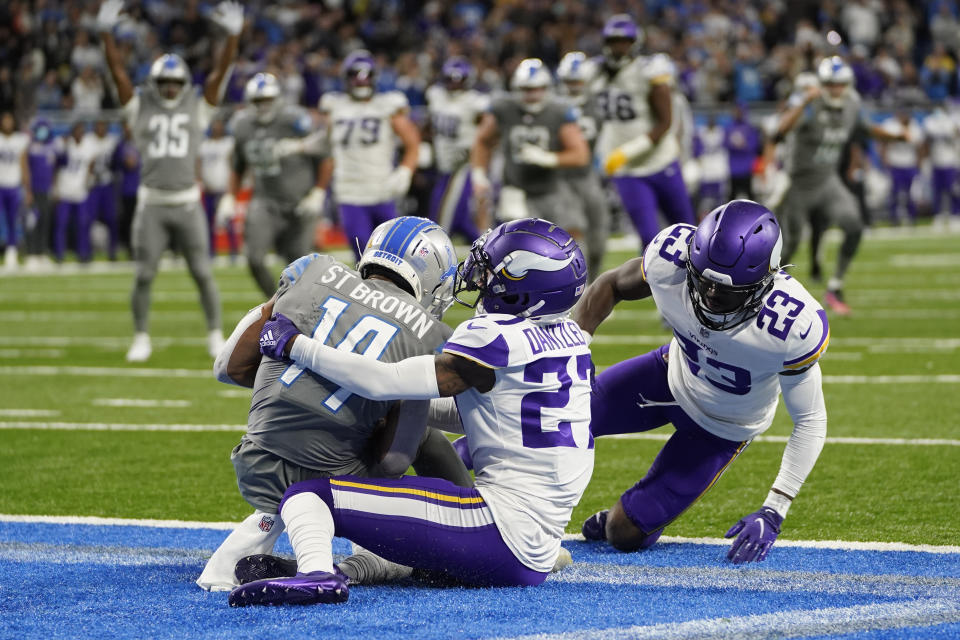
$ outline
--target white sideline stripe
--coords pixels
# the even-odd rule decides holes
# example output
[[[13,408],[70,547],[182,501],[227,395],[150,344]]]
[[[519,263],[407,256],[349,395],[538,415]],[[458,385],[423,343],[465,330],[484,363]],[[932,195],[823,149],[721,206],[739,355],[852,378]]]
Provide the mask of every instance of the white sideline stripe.
[[[105,348],[128,349],[132,340],[132,335],[124,336],[105,337],[101,336],[94,337],[66,336],[0,336],[0,345],[65,347],[78,345],[83,346],[93,346]],[[159,336],[151,336],[151,342],[154,348],[170,346],[174,344],[191,345],[206,345],[208,339],[202,338]]]
[[[116,407],[155,408],[186,408],[192,406],[192,402],[185,400],[161,400],[126,398],[97,398],[92,400],[91,404],[95,406]]]
[[[960,446],[960,440],[950,439],[921,439],[887,438],[841,437],[826,437],[826,444],[884,445],[923,446]],[[673,434],[653,433],[627,433],[610,435],[601,437],[614,439],[666,441]],[[754,438],[753,442],[780,443],[785,443],[789,440],[788,436],[761,435]]]
[[[855,306],[850,316],[853,318],[862,317],[877,319],[951,319],[960,317],[960,310],[954,309],[932,308],[923,308],[913,307],[904,309],[896,308],[859,307]],[[625,309],[624,310],[614,311],[604,322],[612,322],[658,321],[661,317],[658,311],[653,309],[647,310]]]
[[[226,389],[217,392],[218,396],[226,398],[243,398],[250,399],[252,393],[252,389]]]
[[[0,366],[0,375],[25,376],[105,376],[160,378],[180,378],[184,377],[213,379],[212,369],[164,369],[113,367],[45,366]],[[823,382],[829,384],[955,384],[960,383],[960,374],[940,374],[938,375],[906,375],[892,376],[824,375]]]
[[[724,640],[731,638],[750,640],[843,634],[857,632],[897,629],[908,627],[924,627],[960,621],[960,603],[950,597],[925,600],[782,612],[745,616],[727,616],[670,623],[603,629],[581,629],[565,633],[511,636],[515,639],[538,640],[633,639],[676,640],[694,638],[698,640]]]
[[[139,547],[122,547],[106,546],[0,542],[0,559],[13,562],[50,563],[58,565],[71,564],[105,564],[113,566],[194,565],[209,558],[211,552],[201,549],[155,549]]]
[[[0,417],[18,417],[22,418],[37,417],[54,417],[58,416],[62,413],[57,410],[24,409],[0,409]]]
[[[130,526],[163,528],[232,530],[239,522],[212,522],[176,520],[113,518],[93,516],[72,516],[0,514],[0,522],[108,526]],[[936,545],[919,545],[895,542],[805,541],[778,539],[776,543],[778,547],[788,546],[806,548],[867,551],[896,552],[907,551],[924,553],[947,554],[960,554],[960,546]],[[722,538],[697,537],[661,536],[660,542],[729,546],[730,540]],[[564,541],[584,541],[582,534],[565,534]]]
[[[247,425],[243,424],[232,425],[228,424],[147,424],[125,423],[91,423],[57,422],[7,421],[0,421],[0,430],[19,429],[82,431],[120,431],[143,432],[242,432],[246,431]]]

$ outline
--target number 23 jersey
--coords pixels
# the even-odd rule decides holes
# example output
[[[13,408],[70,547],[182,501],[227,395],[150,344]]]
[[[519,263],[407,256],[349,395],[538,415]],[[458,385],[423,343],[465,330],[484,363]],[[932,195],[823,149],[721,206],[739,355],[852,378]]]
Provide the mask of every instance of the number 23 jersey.
[[[592,365],[589,348],[578,325],[568,318],[549,323],[538,323],[511,315],[492,314],[476,316],[461,324],[443,347],[443,351],[472,360],[496,371],[495,387],[485,394],[471,388],[455,397],[474,464],[477,488],[492,511],[501,535],[514,554],[527,566],[542,573],[552,570],[565,528],[591,477],[594,460],[593,440],[589,430]]]
[[[669,347],[668,380],[670,389],[681,408],[702,427],[717,436],[734,441],[748,440],[769,428],[774,417],[780,391],[779,376],[781,372],[800,371],[816,363],[826,349],[829,341],[829,329],[826,313],[802,284],[782,270],[776,275],[773,286],[764,298],[758,315],[724,332],[707,329],[697,319],[688,292],[686,277],[687,244],[696,227],[679,223],[663,230],[644,251],[642,269],[658,309],[674,334]]]

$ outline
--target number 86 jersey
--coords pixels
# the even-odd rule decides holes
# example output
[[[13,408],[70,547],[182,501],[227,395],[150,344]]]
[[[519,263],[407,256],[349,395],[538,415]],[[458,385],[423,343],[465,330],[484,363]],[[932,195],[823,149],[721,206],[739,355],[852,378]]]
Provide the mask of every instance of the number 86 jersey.
[[[537,571],[550,572],[556,559],[565,528],[591,477],[594,460],[593,440],[589,428],[593,368],[589,347],[577,323],[567,318],[541,324],[512,315],[490,314],[477,316],[461,324],[444,346],[442,351],[469,359],[496,371],[494,388],[484,394],[472,388],[455,397],[474,465],[477,488],[491,509],[504,541],[524,564]]]
[[[687,245],[696,227],[678,223],[663,230],[645,249],[642,264],[643,272],[659,311],[674,333],[669,349],[668,376],[669,387],[679,406],[702,427],[717,436],[734,441],[748,440],[769,428],[774,416],[780,391],[779,376],[781,372],[798,372],[815,364],[825,351],[830,340],[826,313],[809,292],[795,279],[782,270],[775,276],[772,287],[764,297],[757,315],[730,329],[718,331],[703,326],[696,317],[686,278]]]

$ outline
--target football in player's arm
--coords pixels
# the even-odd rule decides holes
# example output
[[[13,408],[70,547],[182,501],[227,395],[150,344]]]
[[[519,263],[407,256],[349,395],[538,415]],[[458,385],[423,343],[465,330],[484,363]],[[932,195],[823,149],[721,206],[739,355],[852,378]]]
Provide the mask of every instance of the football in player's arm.
[[[595,436],[650,430],[671,422],[676,429],[645,476],[609,509],[590,517],[582,527],[587,539],[603,539],[627,552],[652,546],[665,528],[706,492],[752,439],[771,425],[780,392],[794,424],[778,475],[760,509],[740,519],[725,535],[736,538],[727,556],[735,563],[763,560],[779,534],[781,523],[821,451],[826,436],[826,414],[818,361],[830,341],[826,314],[812,296],[793,278],[780,269],[780,228],[771,212],[753,201],[737,200],[716,208],[696,227],[680,224],[664,229],[640,256],[604,274],[587,290],[573,317],[591,335],[620,301],[652,297],[674,336],[670,343],[649,353],[614,365],[599,375],[592,403],[592,431]]]

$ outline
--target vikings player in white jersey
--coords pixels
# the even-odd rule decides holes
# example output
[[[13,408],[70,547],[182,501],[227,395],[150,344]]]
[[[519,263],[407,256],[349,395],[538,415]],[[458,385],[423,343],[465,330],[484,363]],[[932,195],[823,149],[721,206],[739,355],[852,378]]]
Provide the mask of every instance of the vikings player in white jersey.
[[[434,399],[455,396],[456,406],[448,401],[448,411],[466,435],[476,474],[476,488],[464,489],[436,479],[406,476],[392,481],[343,476],[295,483],[287,490],[280,511],[297,556],[299,574],[294,577],[259,580],[239,587],[230,594],[230,605],[341,602],[348,598],[348,585],[335,571],[330,545],[334,531],[392,562],[445,574],[463,583],[481,586],[534,586],[543,582],[559,556],[565,527],[588,482],[593,468],[593,445],[589,427],[592,366],[589,348],[581,329],[565,315],[580,297],[586,282],[586,266],[580,249],[568,233],[544,219],[522,219],[503,224],[479,238],[458,270],[459,290],[478,290],[482,311],[456,329],[439,356],[416,356],[391,365],[333,348],[303,335],[282,315],[264,324],[260,350],[269,357],[290,359],[351,391],[372,398]]]
[[[947,112],[943,104],[939,103],[923,121],[923,129],[926,141],[926,154],[930,159],[932,167],[932,211],[938,224],[947,222],[951,214],[960,222],[960,196],[957,189],[958,166],[960,168],[960,149],[957,144],[960,140],[960,128],[957,123]]]
[[[32,195],[30,191],[30,175],[27,160],[27,149],[30,143],[30,136],[16,130],[16,121],[12,112],[3,112],[0,116],[0,210],[6,230],[6,247],[4,259],[5,269],[13,269],[18,265],[17,248],[18,241],[17,230],[17,219],[21,201],[25,201],[28,206],[32,203]]]
[[[324,161],[320,186],[325,187],[331,175],[339,208],[340,218],[349,243],[358,259],[374,227],[398,215],[395,200],[405,195],[409,189],[418,158],[420,139],[419,131],[408,115],[409,105],[405,95],[397,91],[375,92],[376,62],[367,50],[357,50],[348,55],[342,64],[346,93],[332,92],[323,95],[319,107],[327,128],[332,157]],[[395,167],[393,161],[397,137],[403,148],[402,161]]]
[[[604,120],[596,150],[621,197],[624,207],[634,223],[644,245],[652,241],[660,228],[657,215],[659,209],[671,223],[694,223],[694,212],[684,183],[679,161],[680,153],[679,141],[672,128],[673,118],[674,65],[666,55],[639,56],[636,51],[640,44],[641,31],[628,15],[618,14],[608,19],[603,29],[604,51],[601,72],[590,87]]]
[[[480,119],[489,106],[491,97],[471,88],[475,71],[465,58],[454,57],[444,63],[441,69],[441,83],[429,87],[426,93],[434,153],[438,175],[431,195],[429,216],[450,233],[459,233],[467,237],[472,243],[480,234],[471,216],[470,205],[471,189],[469,155]]]
[[[892,182],[889,204],[890,221],[894,224],[899,224],[906,221],[914,224],[917,214],[916,203],[912,193],[912,186],[920,171],[920,166],[924,158],[924,136],[922,127],[906,108],[902,108],[897,111],[896,115],[885,120],[881,125],[885,131],[892,135],[902,135],[906,140],[881,143],[881,159],[888,170]],[[908,218],[905,221],[901,213],[900,201],[904,201]]]
[[[727,557],[736,563],[763,560],[778,535],[782,521],[822,449],[826,432],[826,415],[818,361],[828,345],[829,333],[826,313],[800,283],[780,269],[781,232],[772,212],[751,200],[734,200],[711,211],[697,227],[681,224],[665,228],[645,250],[644,254],[601,276],[586,293],[573,318],[591,334],[620,301],[651,297],[674,336],[669,344],[606,369],[598,378],[592,401],[591,429],[594,436],[646,431],[671,423],[676,428],[643,479],[626,491],[611,509],[591,516],[582,527],[587,539],[605,539],[618,549],[630,551],[651,547],[665,528],[704,494],[753,438],[771,426],[781,392],[794,425],[778,475],[761,509],[742,518],[725,535],[737,537]]]

